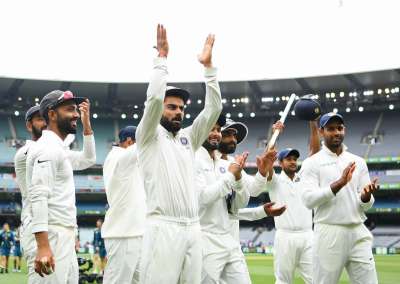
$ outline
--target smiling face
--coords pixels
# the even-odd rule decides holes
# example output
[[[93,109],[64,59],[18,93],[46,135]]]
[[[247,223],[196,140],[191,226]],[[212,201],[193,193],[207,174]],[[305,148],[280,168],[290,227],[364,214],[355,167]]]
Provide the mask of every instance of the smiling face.
[[[182,126],[182,122],[184,114],[184,102],[181,98],[172,96],[167,96],[164,100],[164,108],[162,116],[160,123],[166,130],[173,133],[177,133],[181,128]]]
[[[209,135],[207,139],[203,144],[203,148],[204,146],[208,151],[217,150],[221,141],[222,136],[221,133],[221,126],[217,124],[216,123],[210,132]]]
[[[54,109],[49,110],[48,114],[49,118],[49,124],[53,124],[55,123],[60,132],[65,135],[72,134],[76,134],[77,126],[77,122],[80,117],[76,103],[72,100],[69,100],[64,103],[58,106]]]
[[[297,161],[298,157],[295,155],[290,155],[280,161],[280,165],[283,171],[289,176],[295,174],[297,170]]]

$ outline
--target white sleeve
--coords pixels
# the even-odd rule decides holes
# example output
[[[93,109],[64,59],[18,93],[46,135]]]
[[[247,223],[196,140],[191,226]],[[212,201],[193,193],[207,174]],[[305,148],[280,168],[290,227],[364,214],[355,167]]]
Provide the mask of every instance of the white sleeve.
[[[225,174],[216,182],[212,184],[208,184],[201,169],[197,169],[195,178],[196,184],[196,188],[198,192],[199,206],[201,207],[205,207],[219,200],[229,194],[236,183],[235,181],[235,177],[229,172]]]
[[[77,151],[67,150],[67,156],[69,160],[71,163],[73,170],[83,170],[87,168],[88,168],[96,163],[96,152],[94,135],[92,134],[90,135],[83,135],[83,147],[82,151]]]
[[[34,157],[32,173],[32,178],[29,184],[28,193],[29,191],[28,197],[30,200],[32,208],[32,233],[35,233],[44,231],[48,231],[48,199],[54,186],[57,166],[60,155],[57,153],[53,153],[50,151],[43,151]]]
[[[121,157],[119,161],[119,166],[121,166],[123,168],[127,168],[131,166],[132,164],[136,164],[138,159],[137,150],[137,145],[135,144],[132,145],[126,148],[125,154],[122,156]]]
[[[235,191],[235,195],[232,201],[232,206],[230,211],[231,213],[235,213],[239,211],[239,209],[244,208],[247,206],[250,198],[250,194],[246,187],[244,186],[243,182],[243,178],[237,182],[233,189]]]
[[[275,190],[277,185],[278,185],[278,177],[274,170],[273,169],[273,174],[271,180],[267,180],[267,185],[266,187],[268,192],[274,191]]]
[[[221,94],[219,86],[216,75],[217,71],[216,68],[206,68],[205,71],[206,85],[206,89],[205,104],[204,108],[196,118],[193,123],[188,129],[188,131],[190,138],[194,151],[198,150],[207,138],[210,131],[215,124],[222,110]]]
[[[242,170],[242,174],[244,181],[244,185],[249,192],[251,197],[256,197],[263,193],[267,191],[267,181],[266,177],[263,177],[258,171],[255,176],[251,176],[247,174],[244,170]]]
[[[309,209],[313,209],[327,202],[335,197],[330,186],[321,187],[319,186],[318,169],[314,167],[309,159],[306,159],[303,163],[300,172],[302,186],[303,190],[302,199],[305,206]]]
[[[373,205],[375,200],[373,195],[371,195],[371,197],[369,201],[365,203],[361,200],[361,194],[365,186],[366,186],[371,183],[370,177],[369,175],[368,168],[365,161],[361,161],[360,170],[359,180],[358,184],[358,188],[357,188],[359,196],[359,204],[363,211],[366,211],[370,209]]]
[[[262,219],[268,216],[265,211],[264,208],[264,206],[257,206],[259,207],[251,208],[245,208],[239,209],[237,213],[235,214],[230,214],[230,218],[233,219],[251,221],[253,221]]]
[[[167,77],[168,73],[167,68],[167,59],[163,57],[158,57],[154,59],[154,63],[153,70],[150,81],[147,91],[147,96],[143,116],[137,128],[136,133],[136,140],[138,147],[142,147],[147,144],[151,143],[157,132],[156,132],[162,116],[163,110],[163,105],[167,84]]]

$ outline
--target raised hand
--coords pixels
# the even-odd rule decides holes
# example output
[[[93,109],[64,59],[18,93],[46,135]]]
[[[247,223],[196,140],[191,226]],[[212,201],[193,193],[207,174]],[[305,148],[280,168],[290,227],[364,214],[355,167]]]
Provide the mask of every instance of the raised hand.
[[[204,65],[204,67],[212,67],[212,51],[215,39],[215,35],[211,34],[209,34],[205,42],[202,53],[198,55],[198,59],[200,63]]]
[[[163,25],[159,24],[157,26],[157,44],[156,48],[159,54],[157,55],[160,57],[166,57],[168,56],[169,48],[167,37],[167,33],[166,30]]]
[[[375,191],[379,190],[379,186],[377,182],[378,182],[378,178],[374,178],[372,182],[373,183],[368,184],[362,191],[361,196],[361,200],[365,203],[370,201],[371,196]]]
[[[331,184],[331,188],[333,193],[335,194],[343,187],[352,179],[352,176],[356,167],[356,166],[355,162],[352,162],[343,170],[342,175],[338,180]]]
[[[273,165],[277,158],[277,152],[275,148],[273,147],[264,152],[262,155],[256,157],[256,161],[258,170],[262,176],[266,177],[269,172],[273,170]]]
[[[93,134],[90,121],[90,102],[87,98],[86,101],[81,103],[79,106],[79,110],[80,112],[84,135],[89,135]]]
[[[264,204],[264,209],[265,213],[269,216],[279,216],[286,210],[286,206],[284,204],[283,206],[274,208],[273,206],[275,203],[276,202],[272,202]]]
[[[278,131],[282,132],[285,126],[282,122],[278,120],[277,122],[272,125],[272,131],[274,132],[276,130],[280,130]]]
[[[248,157],[249,152],[244,152],[244,153],[240,155],[236,155],[235,160],[235,162],[233,162],[229,165],[228,170],[229,171],[234,175],[236,180],[240,180],[241,178],[241,173],[243,169],[245,166],[246,161]]]

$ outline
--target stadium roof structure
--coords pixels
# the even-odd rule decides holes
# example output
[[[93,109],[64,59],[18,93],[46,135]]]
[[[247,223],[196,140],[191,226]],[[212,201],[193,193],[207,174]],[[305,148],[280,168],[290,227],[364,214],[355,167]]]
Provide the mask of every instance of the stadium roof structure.
[[[276,115],[284,106],[289,96],[293,93],[299,96],[311,94],[320,101],[324,111],[331,111],[334,107],[343,113],[347,107],[354,111],[361,107],[366,111],[371,110],[398,109],[400,105],[400,69],[315,77],[272,80],[225,82],[220,82],[224,106],[224,112],[235,113],[243,113],[243,117],[247,115],[267,116]],[[68,82],[24,79],[20,78],[0,78],[0,113],[7,114],[12,114],[17,111],[22,114],[30,106],[34,105],[47,93],[55,89],[70,90],[77,95],[90,98],[93,111],[108,117],[118,117],[124,113],[129,114],[137,112],[140,117],[145,101],[147,84],[143,83],[112,83]],[[172,83],[171,84],[188,90],[191,94],[190,104],[187,111],[198,113],[203,107],[205,90],[204,83]]]

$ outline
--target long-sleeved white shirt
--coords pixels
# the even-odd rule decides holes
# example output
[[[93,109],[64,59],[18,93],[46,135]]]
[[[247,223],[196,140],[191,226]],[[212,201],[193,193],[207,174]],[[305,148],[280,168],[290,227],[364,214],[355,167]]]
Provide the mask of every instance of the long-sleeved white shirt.
[[[28,152],[27,163],[27,179],[28,197],[30,205],[30,213],[32,217],[32,233],[40,232],[48,230],[48,225],[60,225],[66,227],[76,227],[75,187],[73,177],[73,170],[83,170],[95,164],[96,157],[95,150],[94,135],[83,136],[83,151],[71,151],[65,144],[60,137],[56,135],[53,131],[44,130],[41,137]]]
[[[264,205],[252,208],[241,208],[236,214],[232,214],[230,215],[231,221],[231,227],[230,231],[232,236],[234,237],[236,241],[240,242],[240,227],[239,220],[252,221],[254,221],[262,219],[268,216],[264,209]]]
[[[22,204],[21,219],[21,223],[25,228],[31,220],[31,218],[28,207],[30,208],[28,196],[28,192],[26,178],[26,171],[27,167],[26,163],[29,150],[34,144],[35,142],[31,140],[27,140],[24,146],[18,149],[14,158],[14,164],[16,176],[16,180],[20,190],[21,194]]]
[[[249,192],[251,197],[257,197],[261,194],[267,191],[266,182],[266,178],[261,175],[259,171],[254,176],[247,174],[245,170],[243,170],[242,173],[242,178],[245,182],[247,188]],[[235,162],[235,158],[231,156],[227,156],[227,161],[231,162]]]
[[[285,205],[288,207],[282,215],[274,217],[276,230],[297,231],[308,231],[312,230],[312,210],[307,208],[302,201],[302,193],[303,195],[301,180],[301,175],[296,174],[293,180],[290,179],[283,170],[279,175],[273,174],[271,180],[267,182],[267,188],[271,201],[276,203],[278,205]]]
[[[348,152],[345,146],[343,151],[339,156],[332,152],[324,145],[319,152],[305,160],[302,165],[300,173],[302,180],[303,193],[302,198],[305,205],[309,208],[314,210],[314,222],[319,223],[337,225],[341,225],[360,224],[366,220],[365,211],[372,207],[374,200],[373,195],[368,203],[364,203],[361,199],[361,193],[364,187],[370,183],[370,179],[366,162],[362,158]],[[332,191],[330,185],[341,177],[343,171],[351,162],[355,162],[356,167],[351,180],[335,195]]]
[[[222,109],[221,95],[216,76],[216,68],[205,68],[206,88],[205,107],[196,118],[191,126],[181,130],[174,136],[159,124],[163,111],[167,77],[167,67],[165,58],[155,58],[153,72],[147,92],[147,97],[143,116],[138,126],[136,133],[139,163],[145,188],[148,212],[149,216],[159,215],[181,219],[198,219],[198,204],[194,179],[195,166],[194,161],[195,152],[199,149],[208,136],[209,132],[215,124]]]
[[[232,214],[231,213],[229,217],[231,218],[230,231],[231,234],[239,243],[240,239],[240,233],[239,235],[240,227],[239,220],[253,221],[261,219],[267,216],[263,206],[259,206],[254,208],[243,208],[239,209],[237,213]],[[267,190],[266,183],[266,178],[262,176],[259,172],[254,176],[248,175],[243,169],[242,174],[242,178],[245,182],[247,188],[251,197],[256,197]],[[232,162],[236,160],[231,156],[227,156],[227,161]]]
[[[144,233],[146,214],[146,201],[142,178],[139,173],[139,168],[137,158],[137,147],[135,143],[134,145],[124,148],[118,146],[114,146],[107,156],[104,163],[103,170],[103,174],[106,194],[109,207],[106,213],[104,223],[101,230],[101,234],[103,238],[115,238],[140,236]]]
[[[248,191],[244,186],[242,179],[236,181],[234,175],[228,171],[230,162],[219,158],[217,154],[213,160],[207,150],[202,146],[196,153],[196,186],[198,191],[200,223],[203,231],[218,234],[230,234],[231,222],[228,211],[227,200],[228,196],[235,192],[231,200],[231,206],[230,211],[234,214],[238,212],[240,208],[246,207],[250,198]]]

